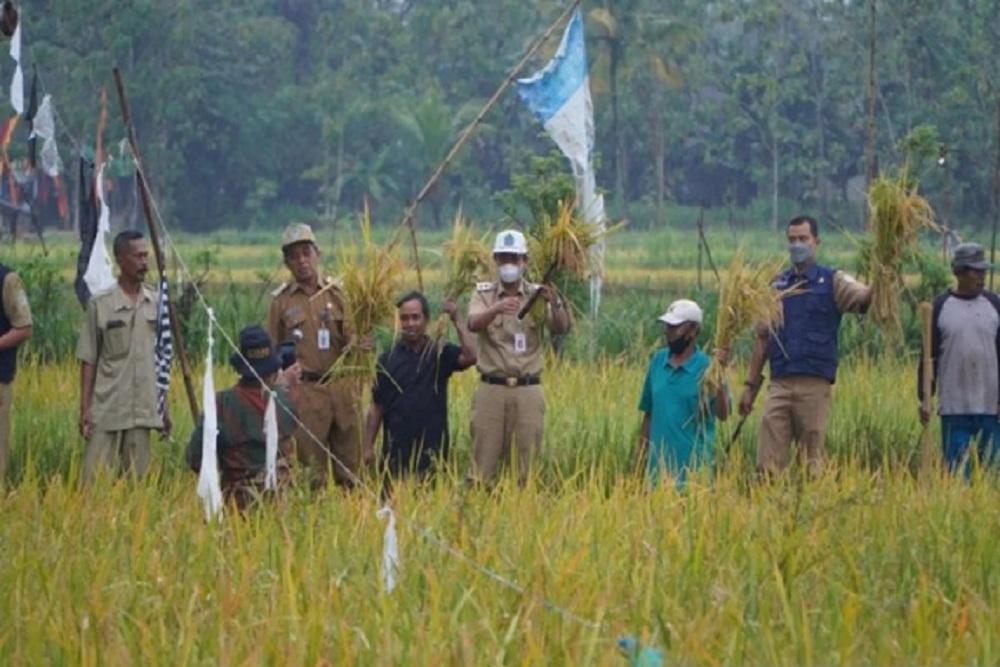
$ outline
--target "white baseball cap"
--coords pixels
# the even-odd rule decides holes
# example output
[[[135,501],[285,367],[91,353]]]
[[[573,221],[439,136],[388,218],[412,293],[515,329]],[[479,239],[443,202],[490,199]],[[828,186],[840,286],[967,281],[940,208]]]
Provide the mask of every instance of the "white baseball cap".
[[[692,322],[700,325],[703,320],[703,313],[700,307],[693,301],[685,299],[673,301],[665,313],[657,320],[671,326],[677,326],[686,322]]]
[[[504,230],[497,235],[493,250],[493,254],[506,253],[524,255],[528,255],[528,246],[524,235],[520,231],[514,230]]]

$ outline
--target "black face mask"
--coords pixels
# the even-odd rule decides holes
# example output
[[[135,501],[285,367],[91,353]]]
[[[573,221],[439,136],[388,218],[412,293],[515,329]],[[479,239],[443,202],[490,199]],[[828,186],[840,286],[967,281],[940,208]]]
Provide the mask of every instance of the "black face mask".
[[[686,336],[671,340],[667,339],[667,345],[671,353],[675,355],[678,355],[684,352],[688,347],[692,340],[692,336]]]

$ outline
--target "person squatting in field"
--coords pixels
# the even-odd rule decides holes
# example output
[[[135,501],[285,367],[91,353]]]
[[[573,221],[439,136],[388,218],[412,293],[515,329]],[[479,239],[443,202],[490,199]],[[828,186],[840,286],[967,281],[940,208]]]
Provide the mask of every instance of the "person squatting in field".
[[[991,264],[985,260],[985,249],[977,243],[964,243],[955,247],[951,264],[957,285],[934,299],[932,311],[931,356],[933,369],[931,391],[937,393],[942,436],[942,449],[945,465],[954,472],[961,467],[969,474],[972,460],[978,458],[984,465],[995,461],[998,447],[998,419],[1000,415],[1000,296],[985,289],[985,275]],[[923,391],[924,369],[920,363],[918,377],[918,397],[921,401],[920,418],[925,425],[932,416],[925,407]]]
[[[239,336],[239,352],[232,355],[229,361],[241,376],[235,386],[217,393],[215,399],[218,428],[216,442],[220,482],[225,502],[243,511],[265,497],[266,455],[265,411],[268,403],[268,390],[276,391],[277,453],[275,493],[280,494],[290,481],[289,460],[292,454],[291,436],[295,428],[294,405],[299,369],[296,364],[281,372],[281,359],[275,352],[269,335],[259,325],[242,329]],[[204,417],[191,434],[186,453],[187,464],[196,472],[200,471],[203,454]]]
[[[637,470],[645,470],[650,484],[656,484],[660,478],[666,476],[674,480],[679,489],[685,488],[691,476],[699,470],[711,469],[714,459],[716,420],[726,421],[730,412],[730,398],[724,382],[711,396],[703,395],[702,380],[711,360],[696,343],[703,319],[702,309],[694,302],[689,300],[673,301],[658,321],[663,324],[666,347],[657,351],[649,363],[638,408],[643,414],[637,452]],[[728,364],[728,350],[716,349],[716,357],[723,366]]]
[[[844,272],[819,265],[815,259],[820,240],[817,222],[807,215],[792,218],[787,227],[788,252],[792,266],[778,277],[775,286],[782,290],[795,290],[782,299],[783,325],[774,333],[762,325],[758,329],[739,409],[742,416],[749,415],[764,379],[763,370],[765,362],[770,364],[771,380],[759,428],[757,466],[761,473],[776,473],[785,470],[791,461],[791,442],[797,439],[811,473],[818,473],[822,466],[827,422],[839,359],[838,334],[843,313],[865,313],[871,304],[871,289]]]

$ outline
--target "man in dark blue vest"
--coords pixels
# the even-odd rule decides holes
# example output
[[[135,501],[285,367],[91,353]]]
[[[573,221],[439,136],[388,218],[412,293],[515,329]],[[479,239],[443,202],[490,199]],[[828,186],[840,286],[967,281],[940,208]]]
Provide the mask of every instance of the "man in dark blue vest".
[[[18,345],[31,337],[33,329],[31,314],[26,294],[20,277],[9,267],[0,263],[0,285],[2,285],[2,301],[0,301],[0,488],[4,484],[10,449],[10,433],[13,392],[12,384],[15,376]]]
[[[822,467],[825,434],[831,398],[831,386],[835,382],[838,363],[838,332],[842,314],[846,312],[865,313],[871,302],[871,289],[843,272],[817,265],[815,257],[819,241],[817,222],[809,216],[799,216],[790,221],[787,229],[788,249],[792,266],[777,277],[776,286],[780,289],[796,288],[796,292],[783,300],[784,320],[779,331],[758,330],[745,386],[740,403],[740,412],[744,417],[750,413],[763,381],[764,361],[770,362],[771,380],[759,429],[757,463],[758,471],[773,473],[781,472],[790,464],[791,441],[797,440],[811,472],[816,473]]]

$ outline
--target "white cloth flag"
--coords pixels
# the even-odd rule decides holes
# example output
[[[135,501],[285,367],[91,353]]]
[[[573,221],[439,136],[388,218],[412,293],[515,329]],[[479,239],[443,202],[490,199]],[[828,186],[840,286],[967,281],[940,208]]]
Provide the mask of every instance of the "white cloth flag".
[[[84,278],[91,295],[115,285],[115,280],[106,242],[106,235],[110,233],[110,213],[109,208],[105,202],[103,184],[103,164],[95,177],[97,194],[100,207],[97,231],[87,268],[84,274]]]
[[[204,505],[206,520],[210,522],[217,517],[221,518],[223,508],[217,457],[217,419],[213,372],[213,328],[215,324],[213,310],[208,308],[208,330],[207,353],[204,376],[202,401],[204,406],[202,447],[202,457],[197,492]]]
[[[265,443],[266,447],[265,490],[272,490],[276,488],[277,482],[277,464],[278,431],[276,413],[275,396],[273,391],[269,391],[269,396],[264,418]]]
[[[10,97],[11,105],[18,114],[24,113],[24,90],[23,73],[21,65],[21,31],[20,20],[11,39],[10,52],[10,56],[15,62],[15,68],[10,87]]]
[[[386,505],[379,509],[375,515],[379,518],[388,518],[383,540],[382,576],[386,592],[391,594],[397,585],[399,572],[399,562],[398,539],[396,529],[396,518],[392,508]]]
[[[557,53],[544,69],[528,78],[517,80],[518,92],[523,102],[542,123],[550,136],[570,161],[574,177],[578,209],[586,222],[602,231],[607,227],[603,196],[597,193],[592,158],[594,139],[593,107],[590,93],[584,37],[582,15],[579,7],[573,14],[564,34]],[[595,316],[599,309],[603,268],[604,240],[602,236],[591,250],[591,311]]]
[[[64,170],[56,142],[56,133],[54,112],[50,94],[46,94],[34,117],[32,135],[41,138],[43,141],[40,153],[41,165],[44,172],[51,177],[56,177]]]

